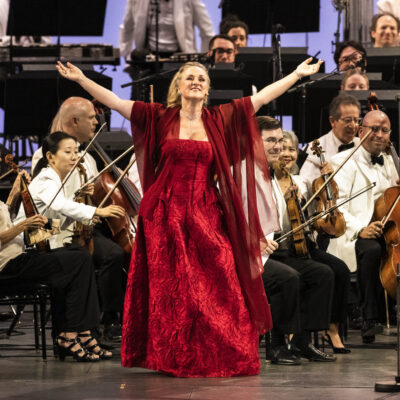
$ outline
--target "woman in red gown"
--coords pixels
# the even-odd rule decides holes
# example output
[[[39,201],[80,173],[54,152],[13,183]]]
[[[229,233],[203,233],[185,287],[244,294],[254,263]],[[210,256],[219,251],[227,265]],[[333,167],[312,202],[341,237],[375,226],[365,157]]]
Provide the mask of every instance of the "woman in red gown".
[[[85,77],[81,71],[71,64],[56,66],[61,75],[77,82],[96,99],[131,120],[136,156],[144,195],[140,206],[136,241],[132,254],[125,299],[123,333],[121,352],[123,366],[148,368],[181,377],[222,377],[259,374],[258,335],[271,328],[271,317],[261,278],[260,242],[268,233],[279,229],[277,215],[271,195],[268,169],[260,137],[253,116],[258,109],[283,93],[301,77],[317,72],[321,61],[311,66],[311,58],[298,66],[296,71],[252,96],[214,107],[205,107],[210,86],[207,70],[199,63],[184,64],[173,78],[168,95],[168,105],[121,100],[116,95]],[[273,244],[264,241],[264,252],[273,252]],[[257,211],[257,204],[263,204],[262,210]],[[256,180],[261,180],[261,186],[256,185]],[[262,193],[256,187],[264,187]]]

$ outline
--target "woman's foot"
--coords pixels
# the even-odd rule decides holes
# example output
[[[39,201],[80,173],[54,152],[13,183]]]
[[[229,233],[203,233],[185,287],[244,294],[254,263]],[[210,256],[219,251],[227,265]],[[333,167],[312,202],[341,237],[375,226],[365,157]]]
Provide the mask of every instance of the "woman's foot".
[[[91,353],[80,343],[77,333],[61,333],[57,338],[57,346],[59,358],[62,361],[64,361],[66,356],[69,355],[73,357],[76,361],[81,362],[95,362],[100,361],[100,357],[98,355]]]
[[[338,333],[333,333],[329,331],[326,331],[324,338],[323,336],[324,341],[328,342],[332,348],[334,353],[339,354],[346,354],[352,352],[344,346]]]
[[[78,338],[83,347],[87,349],[90,352],[96,355],[102,359],[104,360],[111,359],[112,357],[112,352],[107,350],[103,349],[94,337],[92,336],[90,331],[85,331],[87,332],[81,332],[78,334]]]

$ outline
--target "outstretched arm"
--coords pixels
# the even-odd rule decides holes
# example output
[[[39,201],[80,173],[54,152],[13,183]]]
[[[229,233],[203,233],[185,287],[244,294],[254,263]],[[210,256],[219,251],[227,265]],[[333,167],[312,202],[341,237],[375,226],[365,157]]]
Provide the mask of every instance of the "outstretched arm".
[[[309,58],[298,66],[295,71],[280,80],[273,83],[267,86],[259,92],[251,96],[252,103],[256,113],[263,105],[264,105],[270,102],[283,94],[301,78],[318,72],[319,68],[323,61],[319,60],[316,64],[309,65],[313,58]]]
[[[82,71],[71,63],[67,62],[65,66],[60,62],[58,62],[56,67],[61,76],[68,79],[76,82],[92,96],[101,103],[112,109],[117,111],[124,117],[129,120],[131,114],[131,110],[134,102],[130,100],[124,100],[120,98],[111,91],[99,85],[84,75]]]

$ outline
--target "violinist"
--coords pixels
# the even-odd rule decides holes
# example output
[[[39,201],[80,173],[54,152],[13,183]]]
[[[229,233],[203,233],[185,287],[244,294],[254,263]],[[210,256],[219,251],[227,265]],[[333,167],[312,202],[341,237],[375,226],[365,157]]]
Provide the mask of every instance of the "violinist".
[[[380,221],[371,221],[374,211],[374,203],[384,191],[390,187],[396,185],[397,173],[392,159],[383,152],[390,141],[391,125],[387,115],[381,111],[376,110],[366,113],[359,131],[360,140],[372,129],[371,134],[349,161],[345,163],[335,177],[336,182],[339,188],[339,200],[348,198],[359,189],[375,181],[376,185],[372,190],[368,191],[344,205],[341,210],[346,221],[347,230],[343,236],[330,240],[328,252],[344,260],[352,272],[357,271],[357,278],[360,295],[360,307],[362,312],[363,322],[361,333],[364,344],[375,341],[375,335],[381,332],[383,328],[378,322],[378,296],[382,289],[379,280],[379,270],[384,247],[384,242],[382,237],[383,225]],[[332,166],[336,168],[341,164],[350,150],[333,156],[331,160]]]
[[[6,203],[0,202],[0,275],[4,277],[20,279],[48,284],[55,291],[54,304],[56,319],[53,323],[58,333],[57,340],[58,351],[61,361],[67,355],[71,355],[76,361],[91,362],[111,358],[111,352],[103,350],[91,336],[91,330],[96,329],[99,323],[100,315],[96,285],[92,260],[89,254],[81,248],[74,246],[63,247],[44,253],[26,251],[22,234],[28,228],[35,229],[43,227],[47,222],[47,217],[36,215],[12,224],[9,212],[9,206],[15,203],[20,196],[21,180],[22,174],[29,182],[30,176],[23,171],[16,178]],[[83,337],[85,344],[79,341]]]
[[[103,231],[103,224],[96,224],[93,230],[94,253],[93,254],[95,266],[98,271],[97,276],[103,314],[102,319],[104,326],[104,333],[108,340],[120,339],[121,335],[121,327],[119,315],[121,311],[123,299],[123,270],[128,264],[123,250],[108,237],[108,233]],[[82,97],[69,97],[62,103],[52,123],[50,132],[63,131],[74,137],[78,142],[79,146],[92,140],[97,123],[96,113],[92,102]],[[72,199],[76,190],[80,188],[84,182],[79,173],[75,171],[67,182],[65,188],[66,195]],[[98,174],[96,163],[93,157],[87,153],[84,158],[83,167],[85,168],[88,179]],[[34,154],[32,160],[32,170],[34,170],[37,163],[43,156],[41,147]]]
[[[320,145],[323,149],[326,163],[321,165],[320,160],[317,156],[312,154],[311,143],[308,144],[307,150],[308,156],[301,169],[299,174],[306,182],[309,193],[311,193],[312,182],[319,176],[332,172],[328,164],[332,156],[353,146],[359,144],[359,139],[356,135],[359,127],[360,119],[361,106],[358,100],[354,96],[344,93],[335,97],[330,104],[329,109],[329,120],[332,128],[331,131],[319,138]]]
[[[263,279],[267,294],[271,302],[271,308],[274,325],[272,333],[272,361],[279,363],[294,364],[299,363],[298,355],[310,360],[324,362],[335,361],[335,357],[319,350],[312,345],[310,332],[314,331],[325,330],[329,328],[334,281],[334,274],[329,266],[322,262],[308,258],[297,258],[284,241],[280,247],[271,254],[264,266]],[[284,139],[280,122],[273,118],[263,116],[257,118],[267,160],[270,166],[278,164],[281,156]],[[272,182],[274,199],[278,209],[283,234],[291,229],[285,197],[289,196],[292,192],[297,193],[300,188],[295,184],[290,184],[283,194],[277,175],[281,174],[275,167]],[[285,346],[284,334],[294,334],[289,346]],[[301,351],[299,355],[293,348],[293,344]]]
[[[63,132],[56,132],[45,138],[43,145],[45,156],[38,162],[34,172],[35,176],[29,188],[39,210],[43,210],[52,199],[59,188],[63,178],[71,169],[78,157],[78,146],[75,138]],[[62,247],[67,242],[71,240],[72,233],[71,225],[75,220],[88,225],[94,216],[103,217],[118,216],[124,213],[123,209],[117,206],[111,206],[101,209],[73,201],[73,194],[69,193],[67,188],[65,188],[57,197],[45,215],[49,217],[60,218],[62,232],[50,239],[50,245],[54,248]],[[94,232],[94,249],[93,260],[96,267],[100,266],[100,270],[98,282],[103,311],[103,322],[106,326],[105,318],[114,311],[115,315],[120,309],[122,300],[122,273],[123,259],[113,259],[114,253],[106,254],[107,247],[104,243],[112,242],[108,238],[100,242]],[[103,279],[106,274],[108,279]]]

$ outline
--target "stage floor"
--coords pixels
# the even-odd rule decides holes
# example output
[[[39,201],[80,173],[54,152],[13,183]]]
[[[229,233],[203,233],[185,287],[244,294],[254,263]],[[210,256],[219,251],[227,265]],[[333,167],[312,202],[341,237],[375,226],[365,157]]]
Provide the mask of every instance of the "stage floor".
[[[95,363],[78,363],[69,358],[64,363],[53,358],[51,347],[48,348],[48,361],[43,361],[40,354],[35,351],[33,345],[33,331],[30,312],[23,314],[22,323],[17,328],[18,335],[13,335],[9,340],[0,335],[0,399],[61,400],[65,399],[106,400],[123,399],[180,400],[184,399],[197,400],[243,400],[270,400],[290,399],[303,400],[320,399],[327,400],[336,399],[345,400],[400,399],[400,394],[374,393],[374,385],[377,380],[392,380],[396,372],[397,355],[394,349],[395,337],[379,335],[374,345],[366,346],[362,345],[359,332],[351,331],[347,343],[353,352],[347,355],[338,355],[336,363],[318,363],[305,361],[299,366],[281,366],[264,363],[265,353],[264,347],[260,347],[262,367],[260,376],[232,378],[200,378],[196,379],[174,378],[150,371],[137,368],[127,369],[121,368],[119,356],[115,355],[112,360]],[[8,323],[0,322],[0,329],[8,327]]]

